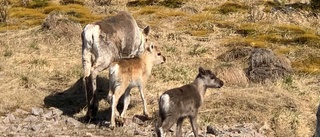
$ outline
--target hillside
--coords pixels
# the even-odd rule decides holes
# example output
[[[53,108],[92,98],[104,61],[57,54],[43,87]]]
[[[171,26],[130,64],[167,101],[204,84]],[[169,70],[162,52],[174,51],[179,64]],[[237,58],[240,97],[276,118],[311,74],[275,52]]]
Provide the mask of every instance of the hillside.
[[[218,73],[217,76],[229,82],[221,89],[209,89],[206,94],[204,105],[201,107],[198,121],[201,132],[205,136],[207,126],[212,126],[222,131],[232,132],[235,137],[237,126],[249,126],[250,131],[270,137],[277,136],[292,136],[303,137],[312,136],[315,130],[316,112],[319,103],[320,87],[320,17],[318,9],[313,9],[309,1],[282,1],[278,3],[266,0],[249,1],[245,0],[176,0],[155,2],[153,5],[146,1],[111,0],[110,5],[103,5],[108,4],[108,0],[94,0],[101,4],[86,0],[65,0],[61,2],[54,0],[34,0],[25,5],[17,0],[10,0],[6,23],[0,23],[0,122],[0,132],[5,136],[106,136],[132,136],[136,134],[140,136],[152,136],[154,123],[157,118],[158,107],[157,99],[165,90],[193,82],[199,66],[213,70]],[[153,111],[153,119],[145,122],[139,121],[133,116],[142,114],[142,105],[137,88],[132,91],[131,105],[128,111],[128,126],[122,127],[112,131],[105,125],[109,115],[109,105],[106,100],[108,85],[107,70],[100,74],[98,79],[99,103],[98,121],[88,124],[82,120],[85,113],[85,94],[82,89],[81,40],[80,36],[81,30],[85,24],[113,15],[122,10],[129,11],[136,19],[140,27],[151,26],[151,33],[149,37],[161,47],[162,53],[167,58],[167,62],[154,68],[147,89],[148,109]],[[256,48],[268,48],[277,56],[285,58],[292,64],[292,74],[279,79],[258,83],[251,82],[244,76],[242,71],[249,67],[249,57],[251,52],[242,52],[231,57],[231,51],[235,49],[242,51]],[[57,11],[65,16],[58,18],[70,22],[65,26],[60,24],[50,24],[52,21],[44,20],[53,11]],[[192,131],[186,119],[183,129],[186,135]],[[41,24],[46,22],[55,27],[48,29]],[[44,110],[39,114],[35,114],[39,108]],[[238,132],[246,132],[245,127]],[[35,115],[37,120],[30,120]],[[52,115],[57,112],[56,118]],[[248,136],[243,133],[239,136]],[[221,135],[227,137],[227,133]]]

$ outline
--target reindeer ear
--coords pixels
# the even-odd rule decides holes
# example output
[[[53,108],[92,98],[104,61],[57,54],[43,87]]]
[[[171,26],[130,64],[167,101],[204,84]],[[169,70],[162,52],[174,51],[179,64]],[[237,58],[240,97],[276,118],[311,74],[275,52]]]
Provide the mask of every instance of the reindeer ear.
[[[199,73],[200,75],[204,75],[205,74],[205,70],[201,67],[199,67]]]
[[[146,35],[148,35],[150,31],[150,27],[148,25],[147,27],[143,29],[143,33]]]

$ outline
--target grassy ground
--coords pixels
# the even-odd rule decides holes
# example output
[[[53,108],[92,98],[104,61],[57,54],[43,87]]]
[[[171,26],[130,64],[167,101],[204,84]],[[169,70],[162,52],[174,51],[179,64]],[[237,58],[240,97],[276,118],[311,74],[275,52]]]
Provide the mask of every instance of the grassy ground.
[[[108,7],[95,6],[88,1],[82,1],[83,5],[76,4],[62,5],[54,1],[48,1],[48,4],[37,6],[22,7],[17,3],[9,9],[8,23],[0,25],[0,89],[1,93],[0,100],[0,114],[4,115],[18,108],[27,109],[36,106],[65,106],[69,115],[83,115],[82,107],[75,107],[80,103],[83,107],[84,97],[79,80],[82,76],[81,59],[81,40],[79,36],[71,40],[42,31],[39,26],[48,13],[53,10],[63,11],[73,20],[85,24],[113,14],[118,10],[128,10],[133,14],[141,27],[150,25],[152,29],[150,38],[157,41],[167,59],[167,63],[155,67],[149,82],[147,93],[149,109],[156,113],[158,109],[156,100],[160,94],[166,90],[191,82],[194,78],[200,65],[211,70],[225,63],[215,59],[221,54],[235,47],[266,47],[271,49],[277,54],[285,56],[291,61],[294,71],[293,76],[275,82],[266,84],[228,85],[218,90],[208,90],[205,103],[201,109],[199,121],[199,125],[215,125],[219,127],[240,123],[257,123],[257,128],[269,136],[310,136],[314,133],[316,108],[319,103],[319,88],[320,58],[319,53],[320,35],[319,16],[313,16],[310,9],[298,9],[285,12],[275,9],[276,5],[270,1],[248,1],[242,0],[230,1],[224,0],[220,1],[202,0],[186,1],[177,8],[170,8],[170,4],[161,3],[151,6],[146,5],[142,2],[134,6],[126,6],[127,1],[121,0],[116,0]],[[130,117],[134,114],[142,114],[141,104],[137,91],[133,90],[132,108],[128,112]],[[99,90],[102,97],[107,89],[107,72],[103,72],[98,80]],[[104,112],[109,105],[102,99],[100,103],[100,111]],[[247,63],[239,62],[230,62],[245,67]]]

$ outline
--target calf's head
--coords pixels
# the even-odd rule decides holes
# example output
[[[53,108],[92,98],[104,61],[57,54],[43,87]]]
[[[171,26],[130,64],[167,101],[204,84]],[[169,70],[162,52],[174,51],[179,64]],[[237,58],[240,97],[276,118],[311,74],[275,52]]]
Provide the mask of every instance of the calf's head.
[[[166,61],[165,57],[160,53],[162,52],[158,49],[157,45],[156,47],[153,43],[150,43],[150,45],[146,47],[146,51],[145,51],[148,57],[153,63],[153,64],[157,65],[158,64],[162,64]]]
[[[206,70],[201,67],[199,67],[199,72],[198,77],[201,78],[204,83],[205,86],[209,88],[219,88],[223,86],[224,84],[224,82],[215,76],[210,70]]]

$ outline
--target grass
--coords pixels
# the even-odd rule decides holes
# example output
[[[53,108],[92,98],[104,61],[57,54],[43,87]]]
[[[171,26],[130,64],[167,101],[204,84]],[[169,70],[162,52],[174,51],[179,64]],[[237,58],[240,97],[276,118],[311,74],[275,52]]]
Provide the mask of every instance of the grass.
[[[214,8],[210,7],[205,8],[204,11],[210,11],[216,13],[224,14],[228,14],[240,12],[243,13],[245,12],[250,8],[242,3],[226,2],[219,6]]]
[[[166,56],[167,62],[154,68],[147,87],[148,106],[156,115],[158,95],[166,90],[192,82],[197,74],[197,68],[201,66],[212,70],[217,67],[224,67],[224,71],[231,79],[238,76],[235,71],[227,74],[227,70],[231,70],[228,62],[221,62],[215,58],[234,47],[263,47],[270,48],[277,54],[285,55],[291,60],[294,71],[294,75],[266,85],[248,83],[246,86],[239,86],[235,84],[227,85],[218,90],[208,90],[206,95],[204,104],[201,108],[198,121],[200,126],[215,125],[219,127],[241,123],[257,123],[257,128],[268,127],[264,133],[268,136],[312,136],[314,131],[316,106],[319,104],[318,79],[320,73],[319,40],[319,34],[313,29],[320,26],[312,26],[307,21],[300,23],[291,23],[287,21],[293,18],[300,20],[303,16],[290,17],[286,14],[279,13],[282,18],[277,18],[269,12],[262,12],[267,16],[253,23],[247,21],[248,6],[240,2],[235,3],[220,1],[215,1],[219,4],[212,4],[212,1],[206,0],[198,3],[199,7],[190,1],[186,1],[186,5],[196,8],[200,12],[192,14],[187,14],[179,8],[170,8],[160,5],[149,6],[141,5],[127,8],[141,24],[148,25],[150,21],[154,23],[150,38],[156,40],[163,49],[162,53]],[[0,26],[0,31],[5,33],[0,33],[0,43],[6,43],[6,46],[0,46],[0,89],[3,93],[0,97],[0,114],[4,115],[18,108],[27,110],[35,106],[45,107],[44,99],[55,93],[82,93],[80,84],[82,75],[81,62],[81,39],[76,39],[69,41],[57,36],[38,31],[34,28],[30,30],[16,30],[34,26],[38,26],[48,13],[54,10],[62,11],[72,19],[78,21],[83,24],[100,19],[111,14],[101,15],[92,14],[93,9],[86,5],[69,4],[63,5],[49,3],[48,5],[40,8],[11,7],[9,22]],[[128,116],[142,113],[138,92],[132,92],[132,108],[128,110]],[[61,104],[75,104],[82,101],[55,99]],[[107,110],[108,104],[101,100],[101,111]],[[107,84],[101,82],[100,90],[107,90]],[[107,76],[106,71],[99,76],[106,80]],[[118,128],[119,133],[125,132]],[[241,73],[241,68],[235,70]],[[200,41],[199,38],[206,38]]]

